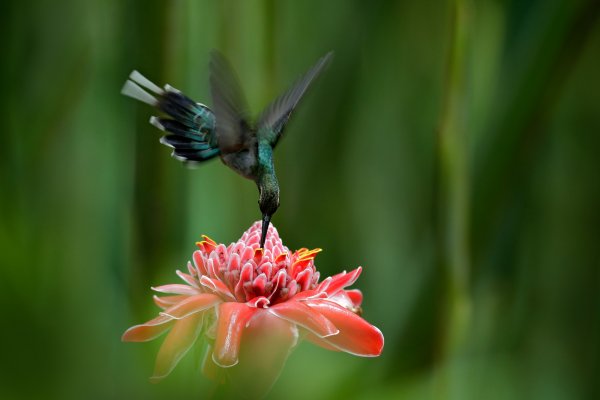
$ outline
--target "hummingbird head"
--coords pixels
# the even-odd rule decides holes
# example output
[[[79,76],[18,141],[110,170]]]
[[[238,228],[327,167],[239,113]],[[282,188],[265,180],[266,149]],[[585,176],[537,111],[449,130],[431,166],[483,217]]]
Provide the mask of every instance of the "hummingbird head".
[[[263,184],[259,185],[259,207],[262,213],[262,228],[260,246],[263,249],[270,221],[272,216],[277,210],[279,206],[279,188],[275,181],[275,184]]]

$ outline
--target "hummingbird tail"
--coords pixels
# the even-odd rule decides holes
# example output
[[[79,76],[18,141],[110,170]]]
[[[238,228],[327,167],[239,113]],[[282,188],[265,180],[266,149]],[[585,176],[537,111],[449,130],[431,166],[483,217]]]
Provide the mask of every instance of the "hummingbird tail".
[[[172,155],[179,160],[191,163],[205,161],[219,154],[219,150],[214,136],[215,126],[215,118],[211,110],[206,106],[200,103],[196,103],[180,91],[167,84],[162,89],[134,69],[122,89],[121,93],[152,106],[166,114],[171,118],[151,117],[149,122],[159,129],[169,133],[161,138],[161,143],[174,149]]]

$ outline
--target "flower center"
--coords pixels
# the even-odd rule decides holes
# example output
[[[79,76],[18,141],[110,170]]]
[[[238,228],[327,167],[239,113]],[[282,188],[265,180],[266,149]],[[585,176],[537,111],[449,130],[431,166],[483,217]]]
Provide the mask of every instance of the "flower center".
[[[220,295],[239,302],[253,302],[256,306],[265,307],[278,303],[292,297],[301,291],[313,289],[317,286],[319,274],[314,264],[314,258],[320,249],[311,250],[301,249],[291,254],[288,248],[283,245],[276,229],[271,226],[267,233],[264,249],[259,248],[260,232],[260,221],[247,230],[239,241],[231,244],[227,247],[221,244],[217,245],[214,241],[204,235],[202,242],[196,243],[201,250],[194,253],[194,259],[198,272],[197,277],[199,281],[204,275],[211,279]]]

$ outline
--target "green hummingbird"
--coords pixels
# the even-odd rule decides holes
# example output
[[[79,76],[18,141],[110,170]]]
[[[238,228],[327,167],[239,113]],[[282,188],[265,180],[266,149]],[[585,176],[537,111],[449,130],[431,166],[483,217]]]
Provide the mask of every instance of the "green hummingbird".
[[[242,176],[255,182],[259,192],[258,204],[262,215],[262,227],[260,245],[263,249],[270,220],[279,207],[279,185],[275,172],[273,160],[273,150],[281,137],[292,113],[311,84],[331,60],[333,53],[329,52],[319,60],[285,92],[269,104],[259,115],[255,123],[251,122],[246,101],[237,77],[231,65],[220,52],[212,50],[209,64],[209,79],[213,110],[203,104],[195,102],[180,91],[168,85],[160,88],[135,70],[131,73],[122,90],[123,94],[154,106],[170,117],[150,117],[150,123],[160,129],[169,133],[161,138],[161,143],[173,148],[172,156],[188,164],[200,163],[219,155],[222,162]]]

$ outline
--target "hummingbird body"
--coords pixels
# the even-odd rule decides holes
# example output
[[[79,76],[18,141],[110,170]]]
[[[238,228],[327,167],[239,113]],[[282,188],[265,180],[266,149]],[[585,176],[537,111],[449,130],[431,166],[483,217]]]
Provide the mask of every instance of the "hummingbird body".
[[[195,102],[179,91],[166,84],[163,90],[134,70],[122,89],[122,93],[153,106],[169,116],[170,118],[151,117],[150,123],[160,129],[168,133],[161,138],[161,143],[173,148],[172,156],[186,163],[199,163],[220,155],[221,161],[242,176],[255,182],[259,191],[259,206],[263,220],[260,247],[263,247],[268,227],[272,216],[279,207],[279,186],[274,167],[273,150],[278,142],[293,111],[312,82],[331,59],[332,53],[325,55],[303,76],[288,90],[267,106],[257,119],[256,124],[251,124],[243,94],[233,69],[220,53],[212,51],[210,65],[210,86],[213,103],[212,110],[203,104]]]

